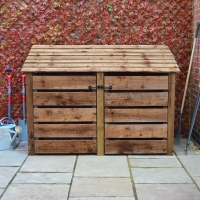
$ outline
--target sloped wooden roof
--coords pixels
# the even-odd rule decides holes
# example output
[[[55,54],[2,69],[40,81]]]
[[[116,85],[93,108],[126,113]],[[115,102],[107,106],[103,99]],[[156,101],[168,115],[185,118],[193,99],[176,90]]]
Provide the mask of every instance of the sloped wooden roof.
[[[98,45],[33,45],[27,58],[23,66],[22,71],[25,72],[102,72],[168,72],[179,72],[179,68],[169,48],[165,45]]]

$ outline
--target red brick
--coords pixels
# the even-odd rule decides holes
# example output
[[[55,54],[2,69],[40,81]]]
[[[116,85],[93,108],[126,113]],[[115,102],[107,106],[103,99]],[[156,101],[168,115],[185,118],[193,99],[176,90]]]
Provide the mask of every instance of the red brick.
[[[196,87],[196,88],[191,90],[191,98],[193,96],[197,96],[198,92],[198,87]]]
[[[199,79],[200,81],[200,74],[193,73],[192,76],[192,78]]]

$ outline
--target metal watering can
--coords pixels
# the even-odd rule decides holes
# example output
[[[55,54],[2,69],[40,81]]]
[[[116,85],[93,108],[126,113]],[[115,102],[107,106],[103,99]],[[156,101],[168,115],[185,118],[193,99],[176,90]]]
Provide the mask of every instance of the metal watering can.
[[[22,128],[16,125],[13,119],[11,118],[5,117],[0,120],[0,150],[4,150],[13,149],[16,147],[16,138],[18,134],[18,133],[22,131]]]

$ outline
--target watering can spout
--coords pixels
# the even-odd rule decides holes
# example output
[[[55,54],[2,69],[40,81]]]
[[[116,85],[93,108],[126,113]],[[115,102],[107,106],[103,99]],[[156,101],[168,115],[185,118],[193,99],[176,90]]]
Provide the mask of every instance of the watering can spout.
[[[10,130],[9,134],[10,132],[10,145],[12,146],[15,142],[16,141],[17,133],[16,131]],[[14,135],[11,137],[12,132]]]

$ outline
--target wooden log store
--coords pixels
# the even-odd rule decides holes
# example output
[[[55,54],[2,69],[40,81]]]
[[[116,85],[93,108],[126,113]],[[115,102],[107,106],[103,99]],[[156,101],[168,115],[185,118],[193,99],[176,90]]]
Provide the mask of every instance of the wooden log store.
[[[171,52],[167,46],[163,45],[154,46],[152,45],[33,45],[22,69],[26,74],[27,110],[28,134],[28,147],[29,155],[40,154],[95,154],[99,155],[110,154],[160,154],[173,155],[174,131],[175,87],[175,73],[179,72],[179,68]]]

